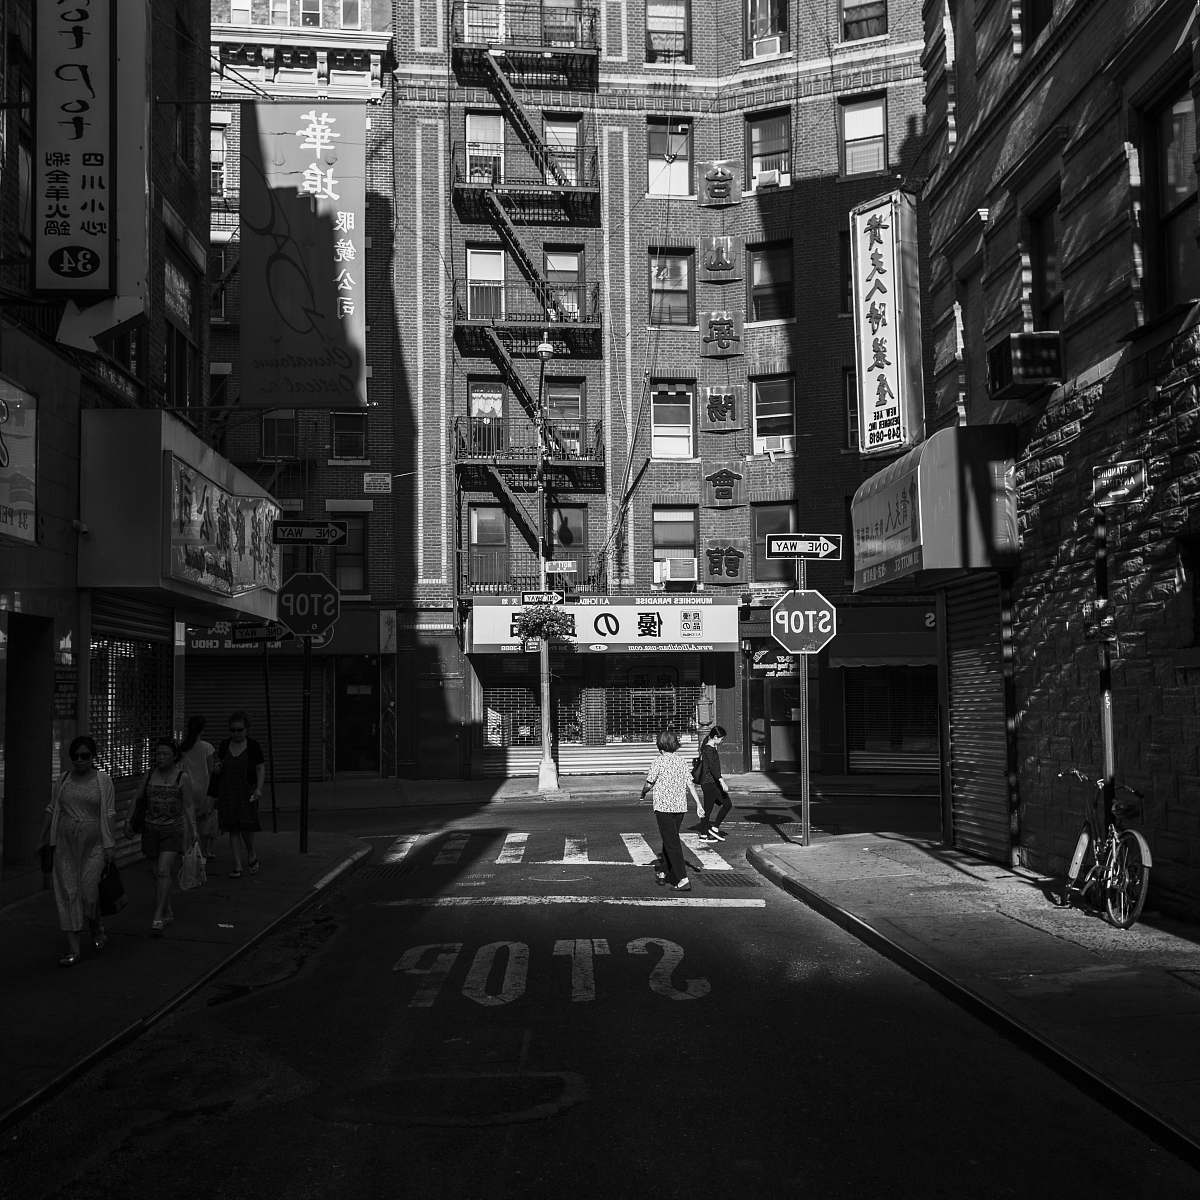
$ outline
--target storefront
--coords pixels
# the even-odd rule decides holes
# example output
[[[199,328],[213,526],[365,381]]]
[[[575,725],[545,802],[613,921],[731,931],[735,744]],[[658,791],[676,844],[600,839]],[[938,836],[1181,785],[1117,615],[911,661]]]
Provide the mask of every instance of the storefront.
[[[721,723],[732,731],[741,727],[736,660],[738,656],[737,599],[718,596],[658,594],[646,597],[605,596],[581,598],[563,606],[573,619],[575,633],[553,643],[550,657],[552,722],[558,768],[564,775],[642,770],[655,752],[655,737],[663,728],[674,728],[688,741],[695,741],[711,723]],[[539,664],[536,643],[523,644],[513,630],[512,617],[521,610],[520,597],[487,597],[474,600],[466,633],[472,701],[471,774],[475,776],[536,775],[541,754]],[[733,759],[741,757],[735,734]]]

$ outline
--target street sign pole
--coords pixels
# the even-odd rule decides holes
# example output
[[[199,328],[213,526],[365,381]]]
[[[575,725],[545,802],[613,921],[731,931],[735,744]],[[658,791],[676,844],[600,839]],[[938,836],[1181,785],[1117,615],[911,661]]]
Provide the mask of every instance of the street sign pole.
[[[312,670],[312,637],[305,637],[303,655],[302,710],[299,841],[299,852],[304,855],[308,850],[309,776],[310,729]]]
[[[799,658],[800,718],[801,825],[801,845],[808,848],[811,838],[810,793],[809,729],[808,654],[800,654]],[[797,588],[802,591],[806,589],[806,559],[800,556],[797,560]]]
[[[271,806],[272,832],[277,834],[276,782],[273,750],[274,746],[272,724],[269,653],[268,642],[263,641],[263,671],[267,737],[268,771],[271,789]]]

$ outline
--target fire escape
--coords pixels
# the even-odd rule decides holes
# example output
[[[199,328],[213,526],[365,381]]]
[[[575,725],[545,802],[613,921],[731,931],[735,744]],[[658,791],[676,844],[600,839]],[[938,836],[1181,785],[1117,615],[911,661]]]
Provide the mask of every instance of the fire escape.
[[[488,359],[504,383],[508,407],[502,414],[472,410],[454,421],[452,446],[460,512],[465,492],[486,491],[500,498],[533,547],[538,545],[540,518],[537,496],[539,469],[550,495],[604,490],[604,440],[601,422],[568,415],[547,416],[545,405],[546,341],[553,349],[553,372],[582,375],[582,362],[602,355],[602,320],[599,284],[586,282],[584,254],[568,248],[598,227],[601,209],[598,143],[589,101],[599,87],[598,9],[569,0],[517,3],[508,0],[453,0],[451,46],[455,77],[464,90],[485,90],[491,101],[484,116],[467,104],[462,137],[452,145],[453,202],[469,243],[503,249],[476,251],[492,265],[473,269],[469,250],[466,276],[454,279],[455,341],[463,357]],[[458,594],[534,587],[534,572],[479,569],[472,549],[459,546]],[[595,588],[594,570],[580,561],[568,587]],[[529,106],[536,93],[539,109]]]

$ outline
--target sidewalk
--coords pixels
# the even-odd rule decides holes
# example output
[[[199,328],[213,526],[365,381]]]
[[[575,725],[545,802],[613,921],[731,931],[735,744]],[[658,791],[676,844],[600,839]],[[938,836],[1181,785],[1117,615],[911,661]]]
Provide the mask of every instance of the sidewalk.
[[[753,847],[747,858],[766,877],[1020,1043],[1188,1161],[1200,1166],[1200,928],[1147,912],[1135,928],[1122,932],[1082,909],[1056,909],[1046,899],[1047,878],[981,861],[942,846],[936,835],[872,832],[817,836],[809,847],[788,844]]]
[[[0,1039],[0,1130],[101,1058],[148,1028],[203,984],[369,853],[370,845],[355,838],[329,834],[312,834],[307,855],[298,854],[295,834],[260,834],[255,841],[263,871],[237,880],[226,878],[231,865],[226,844],[202,889],[172,895],[176,919],[160,940],[149,937],[154,885],[147,865],[142,859],[121,867],[128,903],[123,912],[105,921],[110,941],[100,954],[85,940],[82,960],[71,968],[60,968],[56,960],[66,952],[51,891],[43,891],[0,909],[0,1026],[8,1035]]]

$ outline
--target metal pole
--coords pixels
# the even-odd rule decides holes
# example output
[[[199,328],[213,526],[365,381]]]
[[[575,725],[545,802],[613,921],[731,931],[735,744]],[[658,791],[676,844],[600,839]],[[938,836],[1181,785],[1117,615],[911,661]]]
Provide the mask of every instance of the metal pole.
[[[308,847],[310,718],[311,709],[312,657],[312,637],[304,637],[303,664],[300,796],[300,816],[299,849],[300,853],[307,853]]]
[[[808,655],[802,652],[799,656],[800,716],[801,823],[801,845],[807,847],[811,843],[810,788],[808,687]],[[806,589],[806,559],[798,558],[797,564],[798,590]]]
[[[267,748],[268,768],[271,790],[271,810],[272,832],[277,834],[277,807],[276,784],[273,751],[273,736],[268,642],[263,641],[263,669],[265,704],[267,734],[268,744]]]
[[[1102,789],[1106,821],[1110,818],[1115,791],[1115,740],[1113,714],[1111,651],[1107,627],[1108,607],[1108,544],[1107,517],[1100,504],[1094,504],[1093,511],[1096,634],[1099,640],[1100,723],[1103,762],[1102,769]]]
[[[545,405],[545,373],[546,361],[552,352],[546,332],[538,348],[541,365],[538,401],[538,440],[537,485],[539,588],[543,593],[547,590],[546,554],[547,550],[546,526],[546,495],[545,472],[547,449]],[[558,774],[552,751],[552,728],[550,698],[550,655],[549,638],[541,637],[539,649],[539,668],[542,756],[539,766],[538,785],[540,791],[557,791],[559,786]]]

